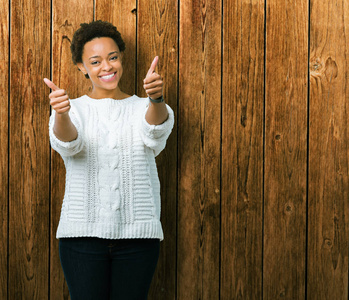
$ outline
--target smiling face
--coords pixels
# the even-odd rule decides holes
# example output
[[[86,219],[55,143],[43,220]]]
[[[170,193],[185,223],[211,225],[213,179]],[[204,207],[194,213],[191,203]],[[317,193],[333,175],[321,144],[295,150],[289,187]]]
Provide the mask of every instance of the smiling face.
[[[84,46],[82,58],[82,63],[76,64],[83,73],[88,74],[93,86],[91,94],[94,98],[100,98],[117,97],[117,95],[121,93],[118,85],[123,72],[122,63],[122,54],[114,40],[108,37],[103,37],[99,38],[96,38],[86,43]]]

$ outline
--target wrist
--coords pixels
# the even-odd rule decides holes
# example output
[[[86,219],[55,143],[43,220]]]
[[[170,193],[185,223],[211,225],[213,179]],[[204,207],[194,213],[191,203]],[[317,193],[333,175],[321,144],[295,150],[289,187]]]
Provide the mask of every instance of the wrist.
[[[162,94],[159,98],[153,99],[149,96],[148,97],[151,103],[160,103],[164,102],[164,99]]]
[[[66,127],[69,123],[70,125],[71,120],[69,115],[66,111],[65,113],[56,113],[55,116],[55,120],[56,120],[55,124],[64,124]]]
[[[69,115],[69,110],[64,112],[60,112],[54,111],[56,112],[55,116],[56,114],[56,117],[64,119],[70,118]]]

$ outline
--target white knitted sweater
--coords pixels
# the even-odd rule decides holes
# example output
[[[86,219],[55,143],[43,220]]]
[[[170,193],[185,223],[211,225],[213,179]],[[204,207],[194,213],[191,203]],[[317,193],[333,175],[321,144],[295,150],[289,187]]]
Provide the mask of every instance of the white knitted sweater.
[[[148,98],[141,98],[134,96],[121,100],[116,100],[107,98],[96,100],[85,95],[79,98],[70,100],[71,108],[69,115],[78,132],[78,136],[76,140],[69,142],[60,141],[53,133],[55,114],[54,109],[50,118],[49,127],[50,142],[53,149],[57,151],[63,158],[66,170],[66,178],[65,191],[59,224],[56,237],[78,237],[87,236],[113,239],[132,238],[156,238],[163,239],[163,233],[160,221],[160,185],[156,166],[155,157],[163,150],[174,123],[174,115],[172,109],[167,105],[169,117],[162,125],[149,125],[145,119],[145,115],[149,102]]]

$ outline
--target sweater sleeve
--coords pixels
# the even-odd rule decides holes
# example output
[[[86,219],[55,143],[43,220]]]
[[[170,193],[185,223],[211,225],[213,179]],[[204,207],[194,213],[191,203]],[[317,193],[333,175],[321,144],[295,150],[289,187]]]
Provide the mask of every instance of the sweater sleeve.
[[[82,150],[83,146],[82,129],[82,127],[76,115],[73,111],[73,109],[70,109],[69,114],[71,120],[75,127],[76,127],[78,134],[77,138],[74,140],[69,142],[65,142],[58,139],[54,133],[53,129],[55,120],[55,114],[56,114],[55,110],[52,110],[52,113],[50,117],[49,124],[49,134],[51,147],[62,156],[72,156],[78,153]]]
[[[142,116],[141,131],[141,137],[145,145],[150,148],[154,150],[155,157],[165,148],[167,140],[172,130],[174,123],[174,113],[172,109],[166,104],[168,112],[168,119],[164,123],[157,125],[151,125],[147,122],[145,117],[148,107],[145,111]]]

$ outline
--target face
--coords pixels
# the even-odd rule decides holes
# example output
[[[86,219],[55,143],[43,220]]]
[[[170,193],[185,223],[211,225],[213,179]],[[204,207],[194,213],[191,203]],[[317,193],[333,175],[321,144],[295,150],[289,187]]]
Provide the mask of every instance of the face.
[[[118,84],[122,75],[123,70],[122,65],[122,54],[114,40],[107,37],[103,37],[99,38],[96,38],[88,42],[84,46],[82,58],[83,63],[78,63],[77,65],[82,72],[89,75],[90,80],[92,81],[94,94],[99,94],[101,95],[112,92],[118,88]]]

